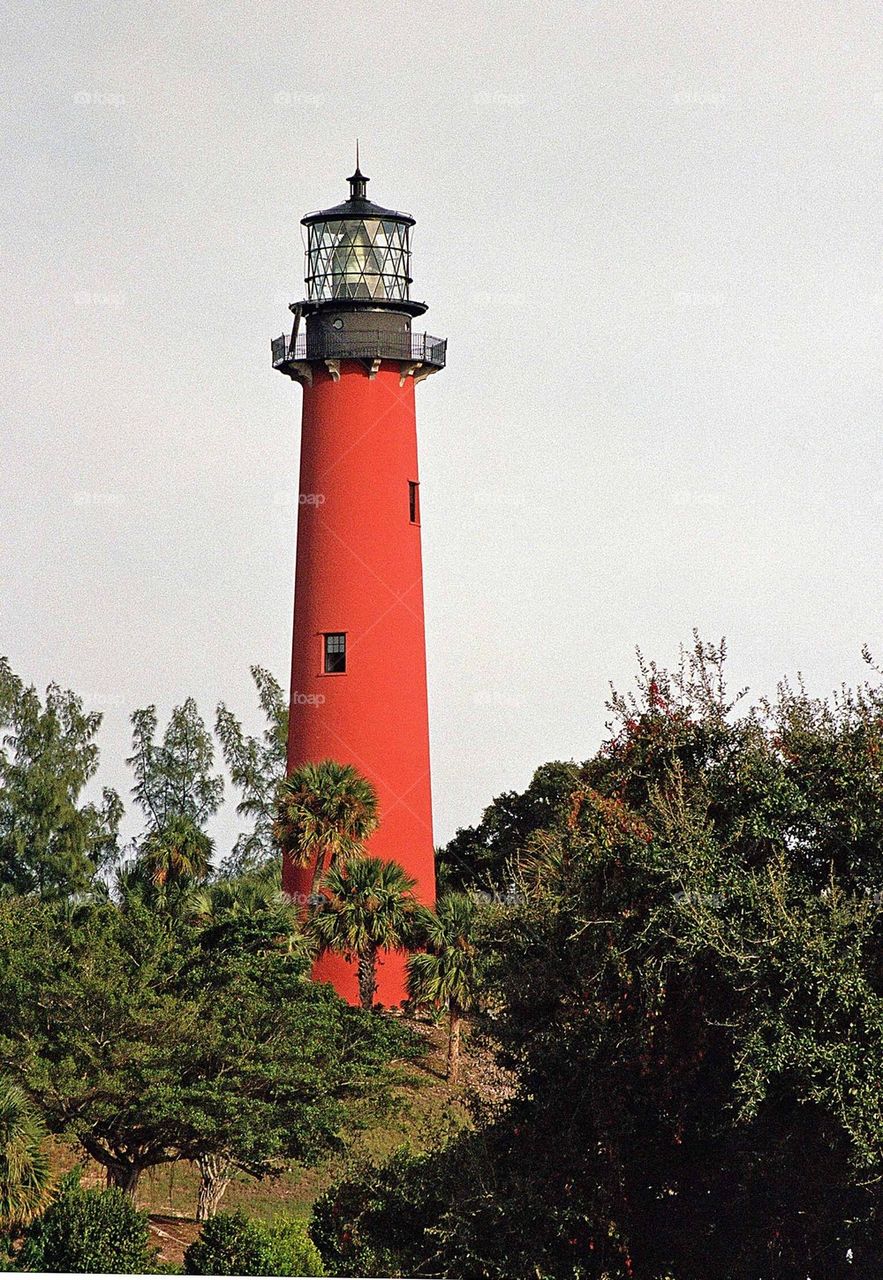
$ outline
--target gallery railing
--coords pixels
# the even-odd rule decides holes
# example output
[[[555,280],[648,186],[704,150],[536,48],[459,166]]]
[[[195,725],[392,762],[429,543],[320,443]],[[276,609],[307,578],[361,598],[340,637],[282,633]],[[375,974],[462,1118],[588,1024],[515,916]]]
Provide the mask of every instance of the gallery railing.
[[[292,349],[290,336],[283,335],[271,341],[273,367],[296,361],[335,359],[383,359],[420,362],[439,368],[445,367],[447,341],[425,334],[401,334],[364,331],[338,333],[324,329],[315,333],[298,335]]]

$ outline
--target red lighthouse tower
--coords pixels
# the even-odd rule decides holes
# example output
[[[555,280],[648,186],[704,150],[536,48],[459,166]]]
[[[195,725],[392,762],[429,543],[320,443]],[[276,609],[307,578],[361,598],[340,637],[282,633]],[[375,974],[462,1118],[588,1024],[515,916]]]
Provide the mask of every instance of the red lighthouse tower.
[[[357,159],[348,200],[302,218],[306,241],[306,299],[292,306],[293,332],[272,342],[273,366],[303,385],[303,400],[288,763],[289,772],[305,762],[331,759],[352,765],[373,783],[378,794],[380,826],[368,844],[370,854],[399,862],[416,882],[416,896],[429,905],[435,900],[415,403],[415,384],[445,365],[446,342],[412,331],[412,319],[423,314],[427,305],[410,300],[410,237],[414,218],[370,202]],[[351,1002],[358,1003],[357,972],[343,957],[328,954],[318,961],[315,973]],[[404,956],[388,953],[379,963],[377,999],[385,1005],[399,1004],[405,997]],[[283,886],[290,894],[310,893],[312,868],[283,867]]]

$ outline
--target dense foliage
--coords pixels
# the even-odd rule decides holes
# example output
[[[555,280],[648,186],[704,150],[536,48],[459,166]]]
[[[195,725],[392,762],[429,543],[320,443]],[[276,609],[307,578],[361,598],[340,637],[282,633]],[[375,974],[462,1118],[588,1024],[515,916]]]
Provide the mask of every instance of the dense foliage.
[[[218,1214],[204,1226],[199,1237],[186,1251],[184,1261],[187,1275],[223,1275],[320,1277],[325,1275],[320,1254],[308,1235],[304,1224],[287,1218],[281,1218],[269,1223],[252,1220],[240,1212],[232,1214]]]
[[[80,697],[50,684],[44,702],[12,672],[6,659],[0,657],[0,894],[34,893],[58,898],[87,889],[97,872],[115,859],[122,804],[116,793],[105,788],[100,803],[81,801],[82,793],[98,769],[98,748],[95,740],[102,719],[99,713],[85,711]]]
[[[437,873],[440,889],[478,890],[495,895],[504,894],[510,888],[513,863],[534,831],[551,829],[561,824],[566,812],[566,801],[578,780],[579,768],[572,762],[554,761],[541,766],[536,770],[529,786],[523,793],[507,792],[495,798],[475,827],[459,829],[451,841],[437,852]]]
[[[45,1213],[28,1228],[20,1251],[14,1261],[18,1270],[51,1272],[140,1274],[156,1271],[156,1252],[149,1247],[148,1215],[137,1210],[129,1197],[117,1189],[101,1191],[82,1189],[77,1171],[66,1178],[58,1196]]]
[[[274,1171],[287,1159],[312,1160],[337,1142],[347,1098],[384,1087],[384,1063],[405,1050],[407,1036],[395,1023],[377,1022],[342,1004],[329,989],[306,982],[304,953],[290,946],[276,910],[243,915],[227,911],[190,921],[155,910],[135,896],[120,907],[109,901],[82,904],[72,913],[61,913],[50,905],[16,900],[0,904],[0,1005],[5,1011],[0,1033],[0,1064],[40,1101],[51,1130],[75,1138],[119,1186],[133,1192],[144,1169],[171,1161],[217,1154],[258,1177]]]
[[[144,826],[121,858],[117,835],[123,804],[107,790],[99,804],[80,801],[97,770],[99,714],[86,711],[77,695],[50,686],[43,701],[3,663],[0,668],[0,1064],[9,1079],[0,1086],[0,1230],[13,1231],[41,1212],[52,1194],[44,1137],[47,1131],[74,1142],[105,1169],[109,1183],[134,1197],[143,1170],[179,1160],[193,1161],[201,1174],[196,1216],[211,1218],[233,1173],[272,1177],[293,1161],[308,1163],[343,1145],[343,1131],[390,1107],[398,1074],[389,1064],[416,1053],[417,1042],[401,1023],[366,1016],[307,979],[316,944],[304,929],[303,912],[281,893],[277,823],[293,819],[307,855],[340,867],[377,823],[374,789],[350,767],[327,762],[298,777],[281,811],[278,794],[284,773],[287,710],[281,688],[267,671],[252,669],[267,727],[260,738],[249,737],[224,703],[218,707],[216,730],[244,816],[253,823],[218,870],[207,826],[224,798],[212,737],[192,698],[174,708],[163,730],[154,706],[133,713],[132,794]],[[59,1251],[64,1233],[79,1229],[98,1240],[116,1199],[98,1201],[70,1184],[32,1232],[20,1266],[42,1249]],[[278,1266],[288,1266],[303,1244],[301,1228],[280,1224],[270,1235]],[[127,1268],[125,1246],[114,1263],[111,1245],[101,1266]]]
[[[362,854],[364,842],[378,826],[378,804],[375,788],[351,765],[325,760],[318,762],[307,762],[293,771],[280,787],[278,793],[278,816],[274,831],[279,844],[294,865],[313,868],[312,876],[314,887],[325,873]]]
[[[392,1061],[415,1050],[400,1021],[346,1006],[306,978],[316,942],[360,959],[363,1003],[372,1005],[377,946],[419,945],[409,967],[413,1000],[450,1021],[452,1079],[464,1014],[517,1083],[512,1097],[475,1106],[474,1125],[422,1150],[355,1167],[316,1204],[312,1233],[336,1274],[597,1280],[822,1280],[883,1274],[883,690],[875,681],[824,702],[784,684],[774,700],[749,707],[726,690],[723,648],[696,642],[673,674],[642,661],[636,692],[612,697],[610,738],[591,760],[542,766],[524,793],[499,796],[474,829],[459,832],[440,860],[444,892],[435,911],[416,910],[400,868],[362,856],[377,819],[374,789],[351,768],[326,760],[282,782],[285,701],[271,676],[254,672],[268,729],[252,739],[222,706],[217,733],[252,827],[219,877],[206,828],[223,795],[211,738],[192,701],[175,709],[161,737],[153,708],[135,713],[132,765],[145,828],[114,878],[121,802],[111,793],[88,805],[80,797],[96,773],[98,717],[52,685],[44,700],[0,666],[0,1069],[12,1083],[0,1100],[0,1229],[31,1219],[18,1266],[146,1270],[146,1234],[128,1199],[66,1185],[48,1210],[42,1121],[102,1163],[111,1182],[133,1194],[143,1169],[185,1158],[200,1168],[199,1217],[211,1218],[193,1252],[193,1270],[318,1271],[301,1227],[211,1216],[234,1170],[261,1177],[337,1147],[355,1100],[387,1105]],[[279,892],[278,841],[296,861],[316,867],[312,921]]]
[[[723,651],[698,642],[673,676],[644,663],[637,695],[613,698],[612,737],[584,767],[551,819],[524,833],[510,867],[518,901],[486,910],[484,942],[493,968],[486,993],[502,1060],[518,1072],[518,1095],[442,1150],[351,1176],[320,1201],[313,1230],[331,1268],[344,1273],[453,1276],[626,1277],[687,1279],[877,1275],[883,1267],[883,1235],[878,1188],[883,1172],[883,950],[883,693],[873,684],[825,703],[784,685],[775,702],[744,711],[723,684]]]

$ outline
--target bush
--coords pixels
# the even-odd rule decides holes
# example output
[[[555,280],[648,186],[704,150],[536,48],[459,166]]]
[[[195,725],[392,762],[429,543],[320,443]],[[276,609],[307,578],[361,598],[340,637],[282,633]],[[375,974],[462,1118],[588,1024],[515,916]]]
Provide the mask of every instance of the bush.
[[[16,1259],[17,1268],[24,1270],[58,1272],[103,1272],[137,1274],[155,1271],[156,1251],[149,1247],[148,1215],[137,1210],[128,1196],[118,1189],[102,1191],[82,1189],[77,1170],[62,1181],[57,1199],[26,1231],[23,1245]]]
[[[325,1274],[320,1252],[310,1238],[305,1222],[288,1218],[279,1218],[269,1224],[258,1224],[267,1239],[269,1266],[268,1274],[288,1276],[321,1277]]]
[[[235,1213],[221,1213],[206,1223],[199,1237],[187,1250],[184,1257],[185,1272],[192,1275],[232,1275],[321,1277],[325,1274],[319,1253],[307,1234],[306,1226],[297,1220],[282,1218],[270,1223],[255,1222],[239,1211]]]
[[[446,1179],[449,1149],[417,1155],[402,1147],[379,1165],[367,1160],[354,1164],[345,1176],[319,1197],[314,1205],[310,1228],[325,1264],[333,1274],[353,1276],[403,1276],[435,1274],[433,1241],[426,1235],[426,1227],[437,1223],[449,1199]]]

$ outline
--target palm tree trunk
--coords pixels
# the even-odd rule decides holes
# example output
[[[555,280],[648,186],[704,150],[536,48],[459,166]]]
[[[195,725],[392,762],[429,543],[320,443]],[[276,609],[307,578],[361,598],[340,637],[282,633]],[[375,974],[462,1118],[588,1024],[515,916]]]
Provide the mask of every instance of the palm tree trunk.
[[[201,1179],[198,1194],[196,1217],[197,1222],[204,1222],[216,1215],[221,1200],[230,1180],[232,1163],[228,1157],[221,1155],[206,1155],[200,1157],[197,1161]]]
[[[449,1011],[449,1032],[446,1075],[449,1083],[456,1084],[459,1076],[462,1015],[457,1005],[451,1004]]]
[[[310,888],[310,898],[314,897],[317,892],[319,883],[324,873],[324,856],[321,849],[317,854],[313,869]],[[304,905],[309,907],[309,903]]]
[[[358,962],[358,979],[361,1008],[368,1010],[372,1009],[376,990],[376,962],[377,948],[369,943],[366,950],[359,955]]]

